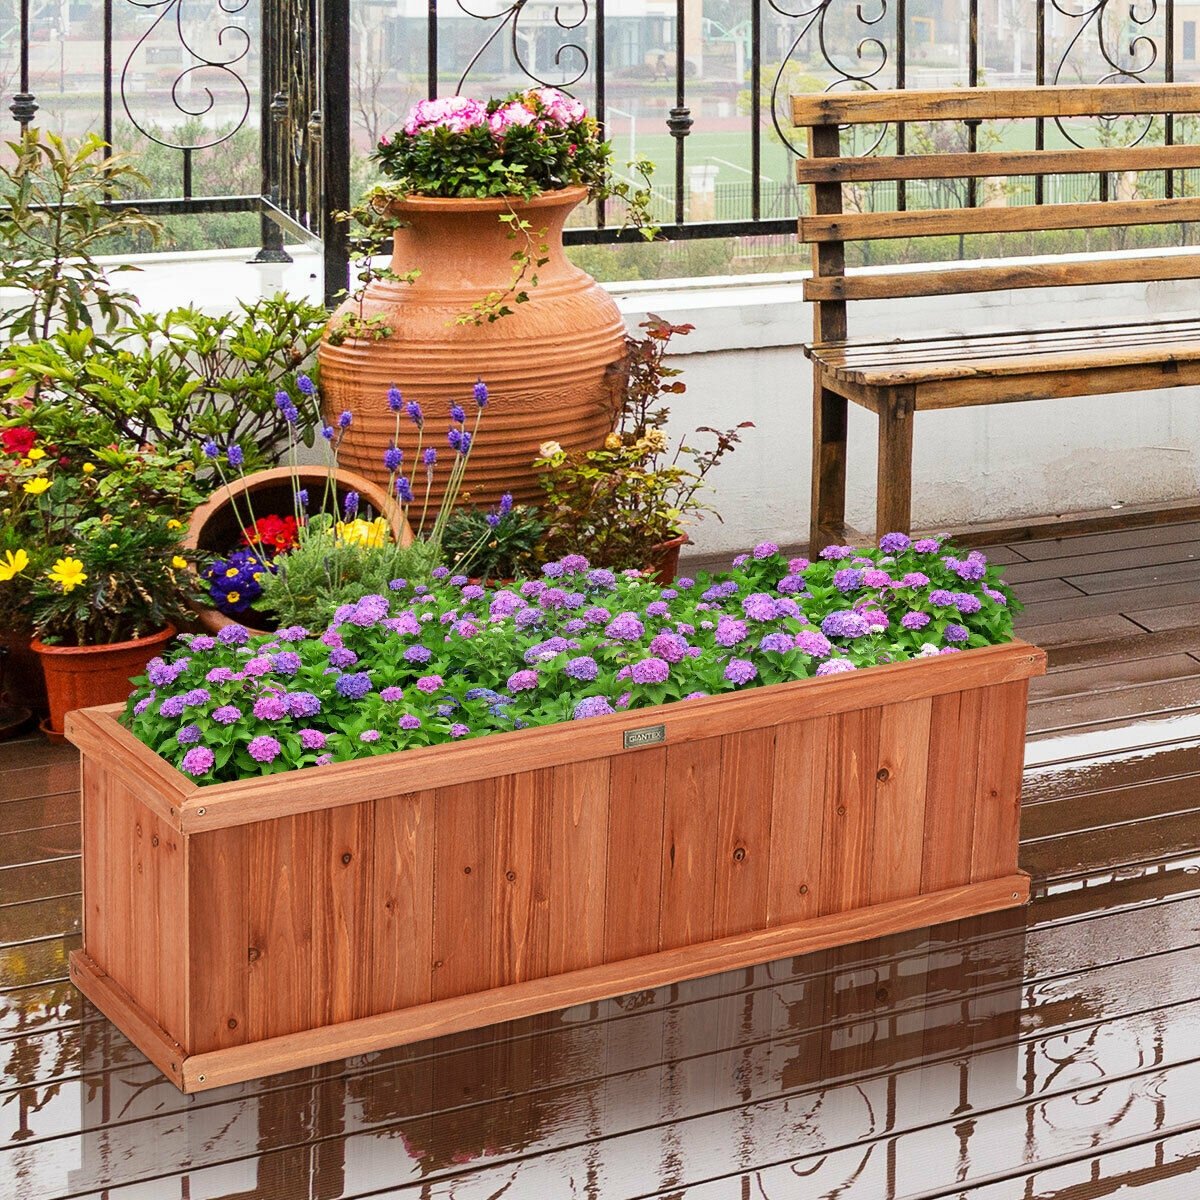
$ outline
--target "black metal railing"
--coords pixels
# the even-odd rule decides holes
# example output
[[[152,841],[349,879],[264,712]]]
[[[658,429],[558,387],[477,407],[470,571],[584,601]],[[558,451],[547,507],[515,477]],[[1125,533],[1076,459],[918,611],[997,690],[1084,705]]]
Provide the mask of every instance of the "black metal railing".
[[[99,93],[99,130],[107,142],[131,138],[172,157],[174,182],[136,202],[158,215],[242,212],[261,216],[261,259],[285,259],[284,235],[322,241],[330,295],[346,277],[344,230],[329,214],[349,207],[350,178],[368,175],[366,160],[378,131],[393,125],[416,98],[461,91],[483,96],[535,84],[560,86],[587,101],[613,138],[618,157],[635,150],[656,160],[655,210],[667,236],[680,239],[791,234],[798,200],[789,180],[790,156],[804,152],[788,122],[787,95],[819,89],[1088,82],[1123,84],[1200,78],[1194,10],[1167,0],[968,0],[966,13],[918,0],[512,0],[399,0],[386,6],[338,0],[94,0],[91,7],[52,0],[19,0],[15,28],[0,28],[0,74],[19,125],[38,123],[57,103],[62,124],[73,94]],[[605,243],[628,237],[612,204],[581,212],[567,236],[574,243]],[[1147,137],[1148,129],[1120,129],[1103,119],[1091,132],[1039,120],[1031,136],[1038,147],[1053,139]],[[213,178],[211,164],[216,148],[237,142],[250,176]],[[898,153],[918,149],[916,133],[902,126],[879,136]],[[1051,202],[1063,189],[1051,179],[1031,181],[1034,202]],[[923,198],[901,184],[889,200],[900,209]],[[85,38],[63,25],[64,13],[93,23]],[[963,149],[979,149],[981,130],[972,124],[962,132]],[[1179,124],[1169,118],[1154,136],[1173,142]],[[964,203],[977,203],[977,184],[965,182]],[[1099,176],[1095,194],[1106,199],[1111,180]],[[1166,173],[1162,187],[1171,195],[1179,174]],[[80,64],[85,45],[97,61]],[[73,55],[69,88],[64,55]]]

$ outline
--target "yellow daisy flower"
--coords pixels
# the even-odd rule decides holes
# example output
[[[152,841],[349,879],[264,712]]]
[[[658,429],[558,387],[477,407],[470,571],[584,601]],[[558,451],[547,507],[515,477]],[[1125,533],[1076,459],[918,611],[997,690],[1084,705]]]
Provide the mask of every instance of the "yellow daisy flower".
[[[15,553],[10,550],[5,553],[4,559],[0,561],[0,582],[8,582],[28,566],[29,558],[26,552],[22,549],[18,549]]]
[[[51,481],[46,476],[40,476],[26,482],[23,486],[23,490],[27,493],[35,496],[40,495],[46,491],[51,485]]]
[[[35,447],[29,450],[27,456],[29,460],[35,462],[40,460],[46,456],[46,452],[40,448]]]
[[[47,574],[49,579],[60,586],[64,592],[69,592],[84,582],[87,578],[80,560],[69,557],[65,557],[58,560]]]
[[[175,555],[171,561],[171,565],[174,569],[181,570],[185,569],[189,566],[187,560],[181,556]]]
[[[83,473],[89,475],[95,472],[95,464],[89,462],[85,462],[82,467]]]

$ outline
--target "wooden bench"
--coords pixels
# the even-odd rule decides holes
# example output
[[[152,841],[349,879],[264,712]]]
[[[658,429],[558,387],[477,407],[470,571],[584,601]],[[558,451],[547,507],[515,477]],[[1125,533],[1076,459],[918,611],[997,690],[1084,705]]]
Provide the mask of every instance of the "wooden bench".
[[[879,416],[876,531],[910,531],[913,422],[917,411],[1200,384],[1200,304],[1195,318],[903,339],[852,339],[848,327],[848,302],[1003,290],[1200,278],[1200,253],[1149,252],[1135,257],[1076,260],[1046,257],[965,268],[943,265],[920,270],[846,271],[846,243],[892,238],[1114,227],[1200,221],[1200,198],[1166,194],[1165,198],[1074,203],[859,212],[843,211],[843,186],[882,180],[919,181],[1077,174],[1175,170],[1200,166],[1200,145],[1152,145],[909,155],[841,156],[842,128],[883,123],[948,121],[967,123],[1032,117],[1046,130],[1056,118],[1200,113],[1200,85],[1171,84],[833,93],[792,97],[793,122],[808,131],[810,156],[797,164],[798,182],[812,186],[811,214],[800,219],[800,237],[813,246],[813,277],[804,284],[804,297],[814,303],[814,338],[805,349],[815,372],[811,546],[844,540],[848,400]]]

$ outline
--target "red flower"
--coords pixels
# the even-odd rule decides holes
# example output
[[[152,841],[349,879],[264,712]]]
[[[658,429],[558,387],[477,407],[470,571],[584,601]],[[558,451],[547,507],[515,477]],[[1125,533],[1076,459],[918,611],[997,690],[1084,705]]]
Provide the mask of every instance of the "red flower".
[[[25,457],[33,447],[37,439],[37,434],[32,428],[19,426],[0,431],[0,442],[7,453],[17,457]]]
[[[277,553],[284,553],[293,547],[297,538],[296,520],[293,516],[282,517],[272,514],[257,521],[252,529],[243,530],[243,542],[248,546],[258,546],[271,549]]]

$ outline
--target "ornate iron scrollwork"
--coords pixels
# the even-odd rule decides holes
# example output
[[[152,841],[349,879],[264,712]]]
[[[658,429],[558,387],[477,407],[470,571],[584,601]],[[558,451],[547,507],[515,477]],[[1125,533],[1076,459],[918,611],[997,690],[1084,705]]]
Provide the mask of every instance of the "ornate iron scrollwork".
[[[1062,83],[1064,74],[1073,70],[1081,75],[1087,67],[1076,60],[1085,45],[1084,36],[1091,28],[1095,33],[1095,47],[1099,53],[1102,72],[1095,82],[1102,84],[1121,82],[1132,84],[1144,83],[1159,59],[1159,48],[1151,33],[1137,30],[1148,30],[1159,14],[1158,0],[1093,0],[1074,7],[1064,0],[1051,0],[1054,10],[1078,24],[1059,58],[1051,82]],[[1127,32],[1132,35],[1124,49],[1113,34],[1111,15],[1124,12],[1128,26],[1118,37]],[[1146,137],[1155,123],[1152,117],[1146,119],[1139,134],[1129,144],[1136,145]],[[1075,146],[1083,146],[1067,129],[1060,118],[1055,118],[1055,124],[1066,139]],[[1110,125],[1119,118],[1102,115],[1099,120]]]
[[[853,62],[835,47],[830,28],[831,12],[846,13],[851,7],[843,0],[822,0],[798,9],[789,8],[782,0],[767,0],[769,7],[783,17],[801,22],[801,27],[784,54],[771,86],[770,97],[771,116],[775,131],[785,146],[798,156],[803,156],[803,151],[792,141],[790,125],[786,129],[780,120],[779,95],[788,68],[797,52],[810,36],[815,39],[822,61],[836,76],[824,90],[829,91],[849,85],[877,89],[875,81],[889,65],[890,57],[888,46],[881,36],[870,31],[889,17],[888,0],[860,0],[853,4],[853,21],[862,29],[862,36],[852,40],[854,58]],[[880,133],[876,146],[885,135],[886,129]]]
[[[127,0],[143,10],[159,10],[158,14],[135,44],[124,64],[120,78],[120,93],[123,107],[131,123],[148,139],[166,147],[183,151],[203,149],[220,144],[233,136],[245,123],[250,111],[250,93],[245,81],[234,68],[248,56],[251,46],[250,34],[232,21],[220,26],[216,32],[216,44],[223,49],[229,43],[229,53],[223,58],[215,58],[200,51],[192,42],[184,21],[184,0]],[[203,72],[214,72],[227,83],[233,81],[240,96],[236,103],[230,126],[223,132],[214,132],[211,138],[184,145],[169,140],[134,113],[127,85],[132,63],[136,55],[168,18],[173,18],[176,40],[184,55],[192,60],[184,64],[171,85],[170,96],[176,110],[185,117],[203,117],[212,112],[218,103],[212,88],[205,84]],[[219,16],[233,16],[248,9],[251,0],[215,0]],[[197,77],[203,84],[199,98],[183,95],[185,83],[189,90]]]
[[[537,85],[569,88],[585,77],[590,69],[590,58],[585,46],[575,41],[564,41],[555,51],[553,62],[563,68],[563,77],[557,80],[548,80],[528,65],[521,51],[520,22],[530,0],[515,0],[495,13],[478,12],[465,0],[456,0],[459,9],[466,15],[480,21],[494,23],[494,27],[472,56],[458,79],[456,90],[460,93],[470,73],[486,52],[507,28],[513,60],[524,75]],[[566,0],[566,4],[554,4],[554,25],[567,34],[584,26],[590,11],[589,0]],[[573,74],[563,60],[569,57],[578,57],[579,69]],[[575,19],[564,15],[564,8],[569,12],[573,7],[579,11]]]

